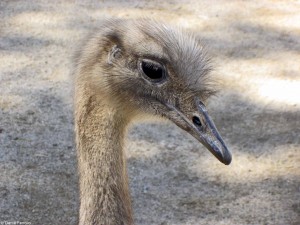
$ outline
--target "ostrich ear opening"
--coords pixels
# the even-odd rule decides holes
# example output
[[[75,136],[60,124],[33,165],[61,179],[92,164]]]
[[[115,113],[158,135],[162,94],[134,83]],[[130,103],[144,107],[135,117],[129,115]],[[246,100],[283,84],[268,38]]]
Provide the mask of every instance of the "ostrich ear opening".
[[[121,54],[121,49],[123,49],[123,45],[120,34],[119,34],[115,32],[111,32],[104,36],[106,36],[106,37],[108,49],[108,63],[111,64],[112,64],[115,59],[120,58]]]
[[[116,45],[114,45],[111,49],[108,54],[108,61],[107,61],[109,64],[113,64],[113,61],[121,57],[121,49]]]

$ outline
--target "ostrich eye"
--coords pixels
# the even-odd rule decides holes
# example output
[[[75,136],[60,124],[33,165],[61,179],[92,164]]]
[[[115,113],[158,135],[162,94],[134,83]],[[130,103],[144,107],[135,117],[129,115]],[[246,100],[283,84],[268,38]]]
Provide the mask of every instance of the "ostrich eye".
[[[163,81],[166,77],[166,71],[164,66],[157,62],[147,59],[143,59],[140,63],[140,68],[145,79],[150,80],[150,81],[156,83]]]

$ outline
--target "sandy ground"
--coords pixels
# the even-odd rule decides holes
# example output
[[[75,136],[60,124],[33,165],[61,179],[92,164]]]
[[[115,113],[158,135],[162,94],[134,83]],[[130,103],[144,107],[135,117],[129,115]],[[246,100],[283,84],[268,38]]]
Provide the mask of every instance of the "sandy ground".
[[[171,124],[144,124],[134,127],[130,133],[127,147],[128,163],[136,224],[207,224],[211,225],[226,224],[260,224],[293,225],[300,224],[300,32],[300,1],[258,1],[148,1],[64,1],[16,1],[0,0],[0,202],[0,224],[18,221],[34,225],[77,224],[78,200],[76,158],[73,135],[72,101],[70,71],[70,59],[77,42],[91,29],[97,29],[98,21],[109,17],[132,18],[146,16],[167,21],[194,31],[207,46],[214,60],[215,70],[214,75],[219,78],[221,91],[218,97],[211,99],[209,107],[216,124],[233,153],[233,163],[228,167],[218,162],[207,150],[191,137]]]

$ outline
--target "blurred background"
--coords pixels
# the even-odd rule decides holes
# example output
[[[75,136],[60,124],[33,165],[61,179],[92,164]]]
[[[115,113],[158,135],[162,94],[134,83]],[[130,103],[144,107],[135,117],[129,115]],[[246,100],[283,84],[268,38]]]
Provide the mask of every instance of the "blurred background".
[[[237,0],[187,1],[145,1],[131,0],[127,1],[73,0],[34,1],[0,0],[0,203],[0,222],[26,222],[32,225],[76,224],[78,215],[78,191],[76,155],[73,134],[71,58],[79,40],[92,30],[96,30],[100,20],[108,18],[133,18],[148,17],[178,25],[196,33],[207,47],[213,60],[214,70],[212,74],[219,80],[220,95],[209,100],[208,107],[219,130],[233,154],[233,163],[229,166],[225,166],[217,161],[205,148],[183,131],[171,124],[139,124],[130,131],[127,144],[128,165],[136,224],[182,225],[187,224],[255,224],[300,225],[300,0],[279,1],[275,0],[247,1]]]

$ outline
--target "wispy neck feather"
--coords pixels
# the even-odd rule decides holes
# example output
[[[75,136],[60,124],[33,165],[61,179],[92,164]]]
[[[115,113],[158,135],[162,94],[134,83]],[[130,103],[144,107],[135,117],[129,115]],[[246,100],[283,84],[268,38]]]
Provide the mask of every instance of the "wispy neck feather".
[[[93,96],[85,96],[84,99],[77,89],[78,97],[80,94],[80,99],[74,97],[78,104],[75,116],[77,147],[80,178],[80,194],[81,198],[80,211],[80,225],[100,225],[121,224],[128,225],[133,223],[131,204],[127,176],[126,162],[123,150],[123,143],[126,127],[126,123],[115,109]]]

